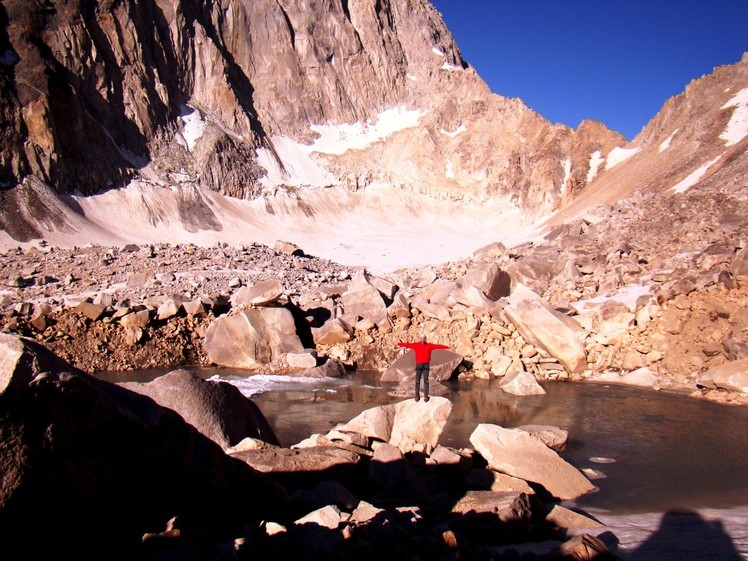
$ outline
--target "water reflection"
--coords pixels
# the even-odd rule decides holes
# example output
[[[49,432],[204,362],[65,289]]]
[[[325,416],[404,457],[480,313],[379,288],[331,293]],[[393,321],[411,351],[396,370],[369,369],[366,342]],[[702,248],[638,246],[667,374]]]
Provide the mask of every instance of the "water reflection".
[[[447,397],[453,402],[453,409],[440,443],[452,447],[470,447],[469,436],[479,423],[494,423],[506,427],[534,424],[554,425],[569,431],[570,440],[562,456],[580,469],[589,470],[600,491],[580,498],[576,504],[593,512],[597,509],[611,512],[664,511],[675,508],[724,508],[748,504],[748,449],[745,436],[748,432],[748,410],[689,398],[685,396],[636,388],[608,385],[563,383],[545,384],[546,396],[514,397],[488,381],[476,381],[469,384],[454,382]],[[304,392],[267,392],[253,397],[284,444],[290,445],[316,432],[324,432],[375,405],[397,402],[400,398],[387,394],[389,387],[376,387],[376,381],[361,374],[358,383],[340,388],[336,393]]]
[[[593,513],[597,510],[615,513],[666,511],[673,509],[726,508],[748,504],[748,408],[721,405],[684,396],[632,387],[595,384],[552,383],[542,385],[548,394],[541,396],[519,397],[505,393],[492,382],[479,380],[469,383],[451,382],[446,397],[453,401],[453,409],[440,443],[452,447],[470,447],[469,436],[479,423],[494,423],[506,427],[534,424],[554,425],[569,431],[570,441],[562,456],[581,470],[595,470],[601,476],[593,481],[600,491],[579,498],[577,505]],[[388,393],[395,387],[380,383],[376,372],[359,372],[344,379],[323,379],[292,382],[253,394],[259,383],[241,372],[218,369],[194,370],[205,378],[218,377],[236,384],[258,404],[284,446],[295,444],[315,433],[323,433],[374,406],[400,401],[402,397]],[[137,381],[147,381],[159,374],[156,370],[140,376]],[[110,375],[110,381],[125,381]]]

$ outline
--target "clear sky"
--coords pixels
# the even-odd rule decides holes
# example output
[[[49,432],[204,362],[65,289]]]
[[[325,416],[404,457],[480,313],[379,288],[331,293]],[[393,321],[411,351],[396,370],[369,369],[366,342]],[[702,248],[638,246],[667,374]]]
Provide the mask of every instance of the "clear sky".
[[[655,116],[667,99],[682,92],[690,81],[712,72],[716,66],[737,63],[748,49],[748,0],[431,0],[432,4],[440,11],[464,58],[487,83],[493,92],[508,97],[519,97],[531,108],[552,122],[560,122],[575,128],[586,118],[596,119],[631,139]]]

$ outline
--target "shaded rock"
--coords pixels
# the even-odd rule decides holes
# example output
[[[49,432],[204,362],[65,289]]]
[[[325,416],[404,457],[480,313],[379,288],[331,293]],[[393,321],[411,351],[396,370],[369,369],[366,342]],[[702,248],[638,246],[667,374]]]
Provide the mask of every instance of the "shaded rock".
[[[161,405],[177,412],[189,423],[224,449],[237,444],[245,438],[253,438],[275,445],[280,445],[277,437],[257,405],[242,394],[237,387],[226,382],[207,381],[189,371],[180,369],[159,377],[148,383],[123,383],[119,385],[130,390],[149,397]]]
[[[514,543],[526,539],[530,526],[532,512],[529,497],[525,493],[517,492],[469,491],[452,507],[452,515],[461,515],[448,523],[449,527],[461,538],[465,538],[471,542],[484,543],[501,543],[510,542]]]
[[[284,486],[292,494],[298,490],[312,487],[324,481],[334,480],[344,484],[354,476],[361,457],[354,452],[333,446],[318,446],[301,448],[278,448],[258,450],[243,450],[230,453],[231,457],[238,459],[260,472],[267,474]]]
[[[29,338],[6,334],[0,334],[0,395],[18,390],[24,390],[37,374],[48,372],[73,371],[73,367],[39,343]]]
[[[582,529],[602,527],[602,523],[586,515],[557,504],[552,506],[550,512],[546,515],[545,520],[551,523],[558,528],[569,529]]]
[[[225,455],[221,448],[172,411],[162,407],[149,398],[92,377],[73,368],[62,366],[37,346],[23,341],[5,341],[1,352],[2,379],[14,381],[0,396],[0,441],[4,444],[0,464],[3,484],[0,488],[0,533],[3,551],[24,551],[28,556],[37,558],[75,552],[78,557],[107,550],[115,543],[119,558],[134,558],[144,533],[162,528],[165,521],[177,515],[190,525],[230,535],[248,524],[255,524],[264,519],[286,517],[289,499],[273,482],[242,463]],[[39,528],[44,528],[45,540],[39,540]]]

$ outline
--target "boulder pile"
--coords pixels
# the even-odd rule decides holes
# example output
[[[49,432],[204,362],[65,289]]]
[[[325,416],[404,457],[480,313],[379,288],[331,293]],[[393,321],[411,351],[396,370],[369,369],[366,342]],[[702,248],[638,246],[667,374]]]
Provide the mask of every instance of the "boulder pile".
[[[30,249],[7,252],[0,264],[7,288],[0,292],[0,330],[34,338],[77,367],[87,372],[199,365],[214,365],[258,371],[337,377],[352,369],[377,370],[387,379],[406,382],[409,363],[393,368],[402,353],[396,343],[426,335],[429,340],[447,345],[456,360],[443,377],[498,379],[506,391],[524,394],[543,393],[537,382],[560,380],[624,383],[677,391],[729,403],[748,404],[748,311],[748,251],[745,240],[748,205],[737,193],[688,192],[667,197],[639,194],[610,207],[597,207],[583,217],[551,229],[545,236],[509,249],[496,241],[465,260],[377,275],[363,268],[347,268],[306,254],[299,247],[280,241],[274,249],[255,244],[247,247],[127,246],[122,248]]]
[[[370,409],[324,434],[316,434],[288,448],[280,448],[255,405],[220,382],[198,380],[187,371],[175,371],[148,384],[109,384],[77,370],[30,339],[2,334],[0,338],[0,432],[3,484],[0,488],[0,551],[5,554],[98,556],[119,559],[209,558],[214,559],[374,559],[385,555],[394,559],[487,559],[516,552],[526,542],[543,541],[544,558],[576,558],[574,551],[596,549],[595,559],[614,558],[594,532],[602,527],[594,518],[559,504],[595,489],[585,476],[557,453],[565,446],[563,431],[549,427],[504,428],[481,423],[471,437],[474,449],[452,449],[438,443],[452,407],[447,398],[435,397],[428,403],[410,399]]]

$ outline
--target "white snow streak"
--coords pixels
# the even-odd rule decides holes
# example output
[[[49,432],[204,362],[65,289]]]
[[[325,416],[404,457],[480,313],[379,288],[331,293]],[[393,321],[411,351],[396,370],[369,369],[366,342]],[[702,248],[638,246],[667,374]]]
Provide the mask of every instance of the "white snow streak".
[[[466,131],[467,127],[463,124],[462,124],[454,131],[450,132],[443,129],[440,130],[441,133],[452,138],[453,138]]]
[[[660,153],[664,151],[669,148],[673,139],[675,135],[679,130],[680,129],[676,129],[670,136],[659,145],[658,152]]]
[[[686,191],[691,187],[699,182],[708,169],[722,157],[720,155],[698,168],[677,184],[669,189],[672,193],[682,193]]]
[[[590,161],[589,168],[587,176],[587,183],[590,183],[596,176],[599,170],[600,165],[606,160],[602,156],[600,150],[595,150],[590,157]]]
[[[724,109],[734,107],[736,107],[725,130],[720,136],[726,143],[728,147],[736,144],[748,135],[748,88],[744,88],[739,92],[729,101],[720,108]]]
[[[605,170],[608,170],[628,159],[640,151],[640,148],[632,148],[628,149],[617,147],[612,149],[608,155]]]
[[[566,193],[567,187],[571,174],[571,160],[567,157],[562,163],[564,170],[564,176],[563,181],[561,186],[560,195],[562,196]]]
[[[445,54],[439,49],[435,47],[432,47],[432,52],[437,55],[441,56],[445,56]]]
[[[312,125],[311,129],[320,134],[311,148],[313,152],[341,155],[349,150],[360,150],[399,131],[417,126],[424,112],[417,110],[407,110],[401,107],[397,107],[380,113],[375,123],[359,123],[335,125]]]

